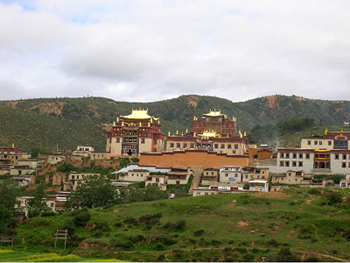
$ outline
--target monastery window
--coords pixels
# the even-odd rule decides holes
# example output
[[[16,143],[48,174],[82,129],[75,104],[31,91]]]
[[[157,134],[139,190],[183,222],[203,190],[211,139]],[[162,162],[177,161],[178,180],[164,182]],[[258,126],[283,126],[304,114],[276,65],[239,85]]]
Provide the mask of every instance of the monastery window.
[[[183,146],[183,148],[187,148],[187,143],[184,143]]]
[[[137,142],[137,138],[133,138],[133,142]]]
[[[301,153],[299,153],[299,158],[302,159],[303,158],[303,154]]]
[[[116,138],[116,143],[120,143],[120,138]]]
[[[234,149],[238,149],[238,144],[235,144],[234,147]]]
[[[335,154],[335,159],[339,159],[339,154]]]
[[[248,179],[248,175],[246,175],[245,178]]]
[[[297,158],[297,154],[295,153],[293,153],[293,159],[296,159]]]
[[[176,145],[177,148],[180,148],[181,146],[180,142],[179,144],[178,142]]]
[[[75,176],[73,174],[72,179],[75,179]]]
[[[347,159],[347,155],[345,154],[343,154],[343,159],[346,160]]]
[[[231,144],[228,144],[227,147],[229,149],[231,149],[232,145],[231,147]]]
[[[311,145],[311,141],[309,139],[308,144],[309,145]]]
[[[286,161],[285,164],[286,167],[289,167],[289,161]]]
[[[310,154],[308,152],[306,155],[306,159],[310,159]]]
[[[318,143],[318,141],[314,141],[314,145],[317,145]]]
[[[322,145],[322,141],[319,141],[319,145]]]
[[[299,163],[299,167],[302,167],[303,166],[303,162],[301,160]]]
[[[297,162],[295,161],[293,161],[292,164],[293,167],[296,167]]]
[[[190,148],[194,148],[194,144],[190,144]]]
[[[223,144],[222,143],[220,148],[223,149],[225,148],[225,145]]]
[[[238,176],[238,174],[235,174],[236,179]]]
[[[288,173],[289,176],[291,176],[291,173]]]
[[[332,145],[332,141],[328,141],[328,146],[331,146]]]
[[[217,149],[218,148],[218,144],[216,144],[213,146]]]
[[[173,148],[174,147],[174,143],[170,143],[170,148]]]
[[[284,165],[284,161],[280,161],[280,166],[283,167]]]
[[[228,177],[228,173],[227,174],[226,172],[225,177]]]
[[[346,162],[342,162],[342,168],[346,168]]]

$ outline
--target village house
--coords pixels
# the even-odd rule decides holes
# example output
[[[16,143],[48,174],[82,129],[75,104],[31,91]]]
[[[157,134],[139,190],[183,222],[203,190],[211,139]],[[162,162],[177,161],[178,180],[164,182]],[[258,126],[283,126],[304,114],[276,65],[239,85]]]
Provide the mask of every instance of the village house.
[[[94,176],[98,176],[101,174],[95,173],[84,173],[70,172],[70,174],[68,176],[68,181],[63,183],[64,189],[64,191],[76,191],[79,184],[83,184],[85,181],[87,177]]]
[[[350,188],[350,174],[343,174],[340,181],[339,187],[344,188]]]
[[[264,180],[251,180],[253,181],[249,181],[249,190],[251,191],[268,192],[269,190],[269,185],[268,181]]]
[[[273,174],[271,177],[271,183],[276,184],[280,184],[299,185],[309,185],[312,183],[313,175],[311,174],[306,174],[302,171],[287,171],[286,173],[280,174]]]
[[[268,181],[270,178],[269,168],[264,168],[248,167],[248,166],[243,168],[242,180],[241,182],[245,183],[249,183],[249,181],[257,179],[257,180],[261,179],[266,180]]]
[[[147,187],[149,185],[157,185],[160,189],[161,190],[165,191],[167,188],[167,180],[168,176],[166,175],[157,174],[153,174],[149,176],[148,176],[145,182],[145,187]]]
[[[233,184],[242,182],[242,171],[243,173],[242,167],[238,166],[229,166],[225,165],[227,166],[222,166],[222,167],[219,171],[219,182],[225,183],[229,183]]]
[[[192,173],[189,168],[175,167],[173,167],[168,173],[167,178],[168,176],[167,183],[169,185],[182,185],[187,184],[188,181]]]
[[[10,175],[15,175],[13,176],[22,175],[28,175],[35,174],[37,170],[39,170],[41,167],[44,161],[42,160],[38,160],[30,159],[28,160],[19,160],[16,165],[11,166],[10,169]]]
[[[201,182],[201,185],[206,186],[208,186],[213,185],[219,181],[219,169],[213,168],[208,168],[204,169]]]
[[[235,186],[211,186],[207,187],[194,187],[193,190],[192,194],[195,198],[195,196],[212,195],[223,194],[238,193],[247,192],[242,188]]]
[[[146,181],[148,177],[151,177],[150,174],[160,174],[165,175],[170,172],[170,168],[157,167],[153,166],[143,166],[132,164],[112,173],[117,175],[117,180],[123,182],[142,182]]]

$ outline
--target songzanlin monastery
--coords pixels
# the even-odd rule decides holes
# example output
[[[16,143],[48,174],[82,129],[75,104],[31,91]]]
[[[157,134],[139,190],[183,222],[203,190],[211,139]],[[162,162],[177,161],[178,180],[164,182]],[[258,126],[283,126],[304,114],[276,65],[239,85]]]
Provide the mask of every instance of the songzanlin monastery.
[[[247,142],[247,135],[236,131],[236,118],[230,119],[224,114],[219,111],[211,111],[200,118],[194,117],[192,132],[188,132],[184,134],[168,135],[165,152],[164,149],[165,136],[160,131],[161,126],[159,119],[149,115],[147,110],[140,109],[138,110],[133,109],[131,115],[121,116],[113,123],[112,131],[108,133],[107,138],[106,150],[113,156],[119,157],[127,155],[133,155],[140,156],[140,165],[175,166],[180,166],[220,167],[223,165],[236,165],[244,167],[248,165],[249,161]]]

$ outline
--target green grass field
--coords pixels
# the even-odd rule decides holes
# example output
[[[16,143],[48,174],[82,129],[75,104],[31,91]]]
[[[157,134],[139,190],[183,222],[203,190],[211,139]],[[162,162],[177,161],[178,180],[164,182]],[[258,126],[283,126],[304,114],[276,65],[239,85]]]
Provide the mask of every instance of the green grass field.
[[[293,188],[283,192],[231,194],[210,196],[179,198],[179,199],[122,205],[90,210],[91,218],[81,226],[82,220],[78,212],[68,212],[50,217],[37,217],[28,220],[26,224],[19,225],[16,230],[16,243],[12,250],[30,253],[48,253],[47,258],[53,253],[69,257],[67,261],[81,261],[78,257],[103,260],[140,261],[260,261],[264,257],[271,257],[286,248],[302,260],[315,256],[321,261],[350,261],[350,191],[338,189],[313,189]],[[53,234],[57,228],[68,228],[71,237],[67,250],[63,250],[63,241],[58,243],[58,248],[53,249],[54,243]],[[333,190],[342,194],[343,202],[330,205],[329,201]],[[12,261],[12,252],[7,259],[5,253],[0,254],[0,261]],[[25,254],[20,258],[31,257]]]

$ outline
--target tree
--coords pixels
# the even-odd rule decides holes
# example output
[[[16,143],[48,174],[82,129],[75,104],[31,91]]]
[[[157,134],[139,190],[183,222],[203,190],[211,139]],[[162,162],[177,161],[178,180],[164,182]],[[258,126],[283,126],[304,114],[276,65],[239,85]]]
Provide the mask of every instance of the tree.
[[[156,200],[167,199],[168,197],[167,193],[159,189],[160,188],[156,185],[153,185],[151,184],[146,187],[144,196],[143,200],[146,201],[151,201]]]
[[[117,197],[117,193],[115,187],[111,185],[111,183],[106,179],[102,176],[94,175],[86,178],[85,182],[80,182],[77,188],[77,191],[73,192],[69,195],[69,199],[65,205],[69,208],[73,208],[86,207],[88,208],[101,207],[106,205],[115,203]]]
[[[33,195],[33,198],[28,201],[28,204],[29,208],[38,210],[39,211],[45,211],[49,210],[49,208],[46,203],[45,200],[46,196],[47,198],[47,193],[45,192],[46,186],[42,184],[40,184],[35,191]]]
[[[47,150],[38,147],[34,147],[30,149],[31,157],[33,158],[37,158],[40,152],[41,153],[45,153],[46,151]]]
[[[13,211],[16,203],[16,197],[20,196],[22,192],[22,190],[18,182],[12,179],[8,179],[0,182],[0,204],[3,204],[9,211]]]
[[[0,233],[3,234],[6,228],[6,227],[10,221],[12,215],[10,210],[3,204],[0,204]]]

